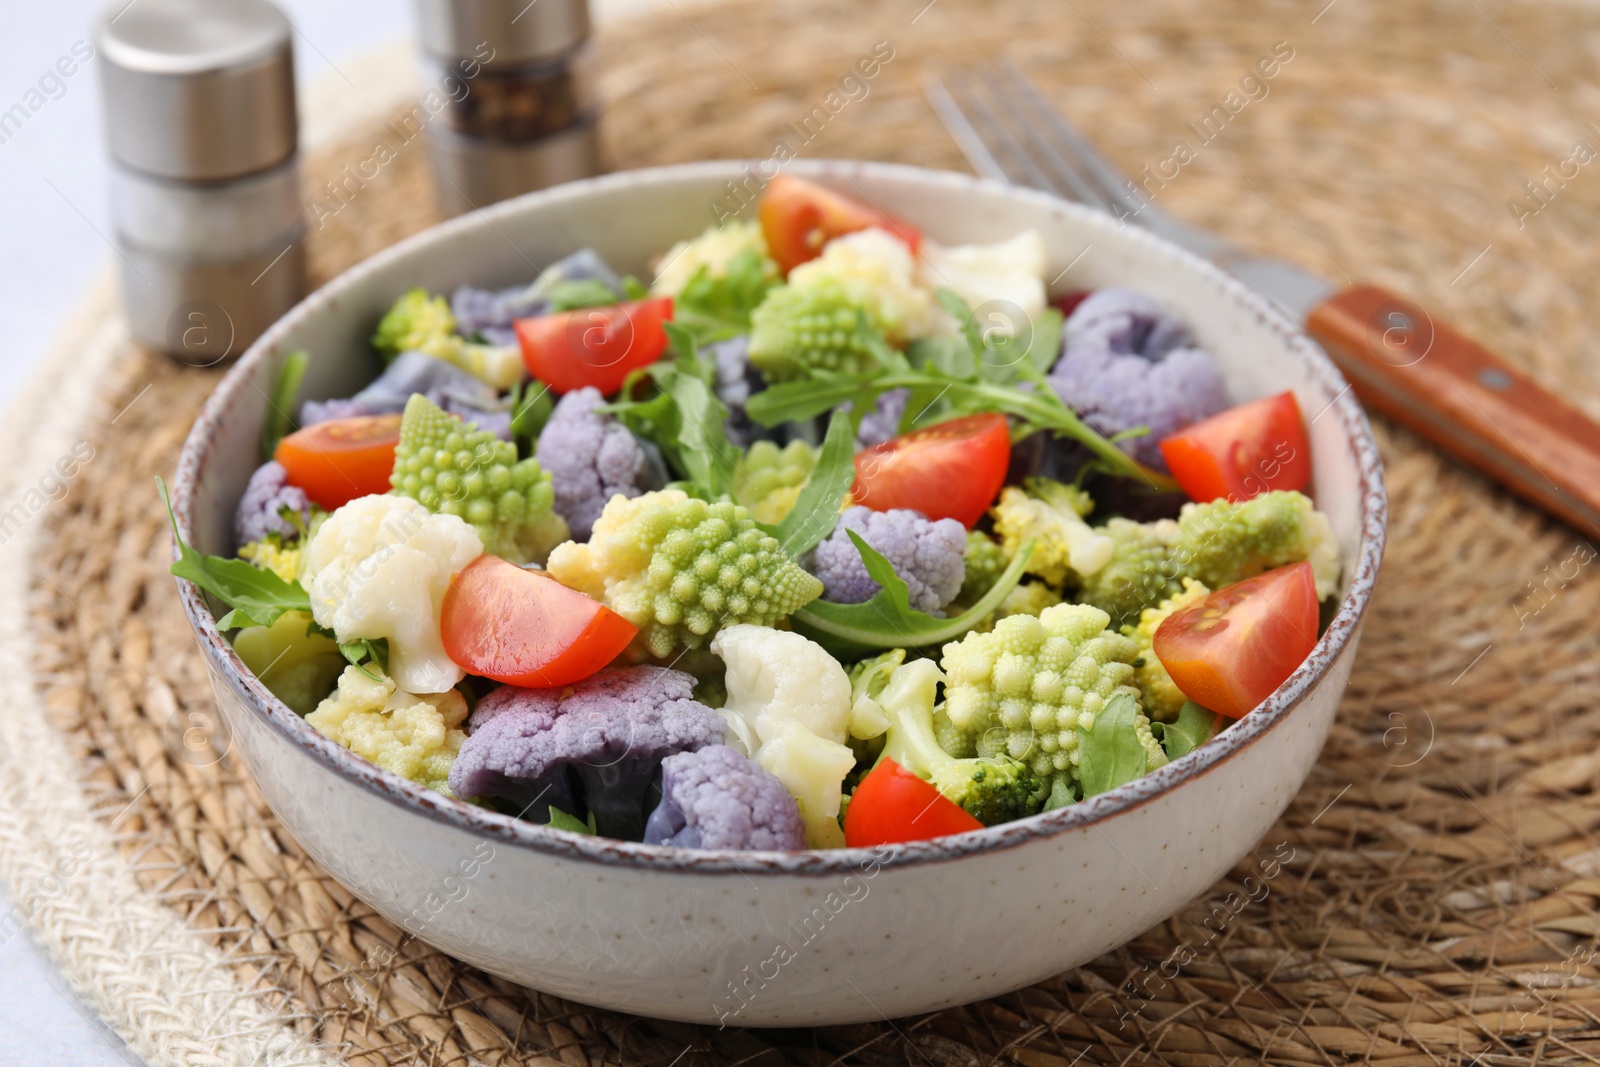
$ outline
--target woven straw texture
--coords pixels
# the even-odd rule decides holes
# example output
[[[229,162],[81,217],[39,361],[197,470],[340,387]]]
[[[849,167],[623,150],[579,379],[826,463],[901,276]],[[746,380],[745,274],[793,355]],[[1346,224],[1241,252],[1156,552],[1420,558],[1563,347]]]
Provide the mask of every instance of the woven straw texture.
[[[99,918],[43,907],[32,918],[74,982],[152,1062],[303,1062],[324,1053],[362,1064],[820,1064],[844,1062],[1065,1067],[1074,1064],[1588,1063],[1600,1060],[1600,839],[1600,660],[1595,654],[1594,532],[1565,529],[1514,503],[1400,431],[1380,424],[1394,517],[1384,575],[1340,718],[1307,787],[1255,853],[1197,903],[1117,952],[1027,991],[927,1017],[812,1031],[718,1031],[591,1010],[489,977],[403,936],[323,873],[273,819],[216,728],[204,671],[166,573],[168,542],[150,476],[169,472],[193,414],[218,378],[124,346],[92,423],[71,434],[94,447],[63,500],[37,516],[28,606],[33,648],[4,667],[32,677],[111,851],[105,885],[132,877],[141,893]],[[1334,279],[1373,280],[1413,296],[1600,417],[1600,366],[1585,358],[1600,177],[1572,160],[1575,141],[1600,146],[1584,116],[1600,113],[1600,11],[1571,4],[1250,0],[1226,4],[939,0],[683,7],[610,28],[602,35],[607,165],[617,168],[710,157],[767,157],[880,40],[895,52],[864,98],[849,101],[800,153],[963,167],[918,91],[927,65],[1011,55],[1128,170],[1168,159],[1179,137],[1199,150],[1157,196],[1165,207]],[[189,993],[142,986],[130,1008],[104,979],[106,961],[163,957],[163,945],[100,944],[89,963],[75,949],[155,900],[205,959],[166,967],[173,990],[196,968],[226,975],[258,1019],[255,1051],[178,1010]],[[433,221],[425,156],[408,150],[313,235],[311,261],[319,280]],[[1294,55],[1208,145],[1189,129],[1282,42]],[[307,160],[308,195],[373,142],[366,132]],[[23,882],[21,821],[0,837],[13,895]],[[166,1010],[163,1038],[151,1041],[147,1016]],[[1522,185],[1558,173],[1535,200]]]

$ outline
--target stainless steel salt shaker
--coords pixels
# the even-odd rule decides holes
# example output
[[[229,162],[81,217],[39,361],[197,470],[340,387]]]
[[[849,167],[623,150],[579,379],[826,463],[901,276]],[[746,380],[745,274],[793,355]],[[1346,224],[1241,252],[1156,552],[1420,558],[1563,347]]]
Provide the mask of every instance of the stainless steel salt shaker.
[[[428,128],[440,209],[452,216],[519,194],[600,172],[593,56],[587,0],[415,0],[427,93],[423,100],[440,102]]]
[[[115,0],[95,26],[107,143],[112,160],[112,209],[128,318],[135,339],[193,365],[211,365],[238,354],[304,295],[306,284],[291,24],[269,0]]]

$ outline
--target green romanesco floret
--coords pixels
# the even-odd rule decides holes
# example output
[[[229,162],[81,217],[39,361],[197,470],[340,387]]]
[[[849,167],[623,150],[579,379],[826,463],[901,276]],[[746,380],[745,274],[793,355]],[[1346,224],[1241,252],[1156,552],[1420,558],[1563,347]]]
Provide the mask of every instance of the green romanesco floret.
[[[944,795],[988,827],[1039,813],[1049,791],[1025,762],[1002,753],[972,758],[956,758],[944,750],[938,742],[934,721],[937,687],[945,677],[931,660],[921,659],[896,667],[877,699],[890,720],[881,757],[892,759],[908,770],[928,780]]]
[[[985,532],[978,530],[970,530],[967,536],[967,545],[964,556],[965,571],[962,586],[956,601],[961,604],[975,603],[992,588],[1007,565],[1008,558],[1004,549]]]
[[[816,451],[804,440],[795,439],[781,449],[770,440],[755,441],[737,463],[734,475],[733,494],[738,502],[748,508],[753,518],[762,523],[775,524],[782,520],[794,506],[817,461]]]
[[[474,429],[419,394],[413,394],[406,404],[391,482],[394,491],[417,501],[433,513],[457,515],[474,527],[488,552],[520,565],[544,562],[552,548],[570,536],[564,519],[554,511],[554,492],[551,477],[534,458],[518,459],[515,445],[489,432]]]
[[[335,640],[311,629],[313,618],[305,612],[286,612],[271,626],[252,626],[241,629],[233,638],[233,648],[244,663],[268,689],[297,714],[304,716],[314,710],[333,688],[347,662]]]
[[[387,770],[449,796],[448,773],[466,735],[462,727],[468,713],[466,698],[455,688],[436,695],[415,695],[398,690],[394,681],[380,674],[376,679],[357,666],[347,666],[339,677],[337,689],[307,716],[306,721],[330,739]]]
[[[1154,606],[1181,590],[1180,568],[1172,553],[1172,545],[1179,533],[1178,524],[1171,520],[1141,523],[1118,517],[1110,519],[1100,530],[1114,545],[1111,558],[1104,567],[1090,575],[1080,577],[1074,600],[1101,608],[1111,616],[1113,625],[1119,627],[1136,623],[1142,610]]]
[[[944,647],[941,663],[948,677],[945,707],[952,729],[972,738],[979,756],[1009,755],[1025,762],[1045,786],[1077,787],[1079,727],[1088,728],[1109,699],[1120,692],[1139,697],[1131,684],[1138,647],[1133,640],[1108,628],[1108,614],[1091,606],[1063,604],[1046,609],[1040,616],[1016,615],[999,621],[991,633],[972,633]]]
[[[483,344],[469,341],[456,333],[456,321],[448,302],[443,296],[430,296],[424,289],[418,288],[402,294],[382,318],[371,340],[372,347],[387,361],[405,351],[419,351],[454,364],[500,391],[505,391],[522,380],[525,373],[519,347]]]
[[[875,366],[874,332],[861,307],[841,285],[824,283],[806,289],[783,285],[772,290],[753,313],[748,354],[750,362],[772,381],[784,381],[803,377],[815,371],[861,375]]]
[[[1299,492],[1273,491],[1237,504],[1222,500],[1204,504],[1187,504],[1179,515],[1179,533],[1172,550],[1184,573],[1215,590],[1277,567],[1303,561],[1311,562],[1319,601],[1336,593],[1340,571],[1338,548],[1328,518],[1314,509],[1311,500]]]
[[[1126,626],[1122,629],[1137,642],[1140,651],[1135,663],[1134,684],[1141,692],[1143,705],[1149,718],[1161,722],[1170,722],[1176,719],[1187,698],[1177,687],[1153,650],[1154,633],[1170,615],[1203,599],[1210,591],[1206,586],[1190,578],[1182,580],[1182,592],[1165,599],[1156,607],[1143,609],[1136,625]]]
[[[822,594],[822,583],[795,564],[776,539],[761,530],[743,506],[728,502],[708,503],[676,490],[660,490],[629,499],[616,495],[607,503],[587,544],[567,542],[550,554],[548,572],[563,584],[597,598],[642,629],[637,640],[648,654],[664,659],[681,650],[702,648],[717,631],[744,622],[770,627]]]
[[[953,321],[939,306],[931,290],[917,283],[915,257],[904,241],[881,228],[872,227],[829,240],[817,257],[790,270],[787,283],[791,289],[836,288],[844,290],[853,305],[864,309],[872,325],[893,345],[904,345],[908,340],[954,331]]]
[[[1071,574],[1089,575],[1105,566],[1112,558],[1113,546],[1109,538],[1083,520],[1094,505],[1086,493],[1079,489],[1044,477],[1027,478],[1024,489],[1006,487],[991,512],[997,533],[1009,559],[1029,540],[1036,544],[1026,569],[1054,586],[1062,586]]]

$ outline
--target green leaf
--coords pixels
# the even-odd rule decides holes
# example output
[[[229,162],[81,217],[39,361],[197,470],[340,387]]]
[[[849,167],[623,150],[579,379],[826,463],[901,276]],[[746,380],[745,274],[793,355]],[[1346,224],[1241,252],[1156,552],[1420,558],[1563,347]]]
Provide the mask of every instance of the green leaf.
[[[815,467],[787,515],[769,531],[776,537],[791,558],[796,558],[813,548],[831,533],[837,524],[843,500],[850,490],[855,480],[854,437],[848,416],[836,411],[830,421]]]
[[[951,289],[940,287],[936,292],[936,298],[941,307],[956,319],[972,354],[981,358],[985,350],[985,344],[982,331],[968,303]]]
[[[621,295],[604,282],[594,279],[560,281],[549,287],[545,295],[549,305],[546,313],[553,314],[588,307],[610,306],[619,303]]]
[[[263,462],[272,459],[279,441],[287,434],[294,422],[292,415],[309,362],[308,354],[302,350],[287,355],[279,369],[262,426],[261,443]]]
[[[1125,692],[1112,697],[1095,717],[1091,727],[1078,726],[1079,778],[1085,799],[1110,790],[1144,775],[1148,769],[1147,755],[1135,731],[1140,710],[1137,700]]]
[[[1222,717],[1192,701],[1186,701],[1174,722],[1165,725],[1162,741],[1169,759],[1174,761],[1215,737],[1220,731]]]
[[[767,275],[761,256],[751,249],[745,249],[731,258],[723,275],[713,276],[705,265],[696,270],[674,300],[674,321],[689,329],[701,346],[750,331],[752,314],[776,282]]]
[[[1026,543],[988,592],[968,610],[955,617],[939,618],[910,608],[907,583],[895,573],[892,565],[852,530],[848,534],[860,553],[868,573],[882,588],[864,604],[841,604],[818,600],[797,611],[790,619],[795,629],[838,656],[897,647],[912,648],[942,643],[962,636],[994,612],[1020,580],[1034,543]]]
[[[658,393],[644,400],[620,400],[600,409],[616,414],[631,429],[657,444],[676,473],[692,485],[692,494],[713,500],[731,494],[738,450],[727,441],[724,427],[729,411],[713,388],[715,367],[698,356],[693,335],[679,324],[667,322],[665,328],[675,359],[653,363],[623,388],[625,395],[636,381],[653,381]]]
[[[362,639],[338,644],[340,652],[348,662],[374,681],[382,681],[387,672],[389,653],[388,638]],[[370,669],[369,664],[376,664],[378,671]]]
[[[597,826],[594,814],[590,813],[587,822],[581,821],[575,817],[551,805],[549,809],[549,820],[546,825],[552,828],[572,832],[590,835],[597,835]]]
[[[170,566],[170,573],[192,582],[232,609],[217,622],[223,631],[252,625],[270,626],[288,611],[310,612],[309,594],[303,586],[285,581],[269,569],[257,567],[245,560],[202,555],[185,542],[178,530],[165,483],[159,476],[156,480],[161,499],[168,512],[174,538],[181,558]]]
[[[746,406],[746,413],[754,421],[768,428],[787,422],[803,422],[836,408],[839,404],[856,399],[865,389],[877,387],[851,376],[829,374],[771,385],[751,397]]]
[[[516,383],[510,392],[511,428],[514,440],[524,455],[531,454],[535,441],[553,413],[554,403],[550,389],[547,385],[536,380]]]
[[[1058,776],[1052,780],[1050,793],[1043,807],[1042,811],[1049,811],[1068,806],[1076,801],[1078,797],[1073,787],[1064,776]]]
[[[649,296],[649,289],[642,284],[638,278],[630,274],[625,276],[621,279],[624,298],[629,301],[643,300]]]

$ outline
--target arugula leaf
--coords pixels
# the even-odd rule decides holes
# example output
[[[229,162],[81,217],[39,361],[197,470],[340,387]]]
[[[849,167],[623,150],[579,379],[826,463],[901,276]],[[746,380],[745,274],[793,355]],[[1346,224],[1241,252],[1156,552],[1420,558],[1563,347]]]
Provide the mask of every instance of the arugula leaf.
[[[552,314],[589,307],[608,306],[619,303],[621,295],[605,283],[596,279],[560,281],[549,287],[545,295],[548,302],[547,314]]]
[[[1175,721],[1165,725],[1162,739],[1164,747],[1170,760],[1175,760],[1215,737],[1220,731],[1222,717],[1192,701],[1186,701]]]
[[[553,413],[554,403],[549,387],[535,379],[514,384],[510,392],[511,426],[513,438],[524,455],[531,454],[534,443]]]
[[[1019,325],[1023,328],[1012,333],[996,331],[985,333],[967,303],[951,290],[942,287],[936,294],[939,304],[960,323],[973,370],[962,376],[975,376],[995,384],[1008,385],[1023,380],[1039,383],[1059,356],[1061,350],[1063,317],[1057,308],[1046,308],[1037,319]],[[1024,343],[1028,346],[1024,351],[1016,351]],[[943,339],[947,345],[956,339]]]
[[[848,534],[858,550],[868,573],[882,588],[864,604],[841,604],[818,600],[797,611],[790,619],[795,629],[837,656],[897,647],[910,648],[936,644],[958,638],[995,611],[1020,580],[1034,543],[1024,545],[985,596],[962,614],[942,619],[910,608],[907,583],[895,573],[892,565],[852,529]]]
[[[217,622],[222,631],[252,625],[270,626],[288,611],[310,612],[309,594],[303,586],[285,581],[272,571],[258,567],[244,560],[202,555],[185,542],[178,531],[166,484],[159,476],[156,480],[161,499],[168,512],[174,539],[179,549],[180,559],[169,568],[172,574],[192,582],[232,609]]]
[[[1112,697],[1095,717],[1091,727],[1078,726],[1079,778],[1085,799],[1112,789],[1142,776],[1148,771],[1148,759],[1135,731],[1140,708],[1136,699],[1126,692]]]
[[[346,660],[373,681],[382,681],[387,672],[389,653],[389,646],[387,637],[377,639],[361,639],[339,644],[339,650]],[[377,664],[378,671],[374,672],[367,664]]]
[[[642,300],[649,296],[649,289],[642,284],[638,278],[630,274],[625,276],[621,279],[623,290],[623,297],[628,301]]]
[[[301,385],[308,367],[309,357],[305,351],[297,351],[287,355],[279,369],[261,431],[261,448],[264,462],[272,459],[278,443],[288,432],[294,421],[292,415]]]
[[[751,329],[751,314],[777,282],[767,276],[761,255],[750,249],[744,249],[732,257],[722,275],[713,277],[708,267],[703,265],[695,271],[674,300],[674,320],[692,331],[697,342],[702,345],[746,333]]]
[[[794,505],[785,517],[768,531],[778,539],[791,558],[796,558],[813,548],[831,533],[837,524],[844,498],[850,491],[855,479],[854,436],[850,417],[836,410],[832,417],[814,469],[801,489]]]
[[[546,825],[555,829],[590,835],[597,835],[597,826],[594,812],[590,813],[587,822],[581,821],[575,817],[551,805],[549,809],[549,820]]]
[[[1068,806],[1079,799],[1075,788],[1063,777],[1057,777],[1052,781],[1051,790],[1042,810],[1049,811]]]
[[[693,334],[675,321],[663,324],[676,359],[659,361],[631,375],[622,392],[625,396],[638,381],[653,381],[658,394],[640,401],[620,400],[599,409],[616,414],[629,428],[656,443],[672,467],[687,481],[686,490],[711,500],[731,495],[738,450],[727,441],[724,424],[729,411],[714,390],[715,367],[709,360],[700,360]]]

